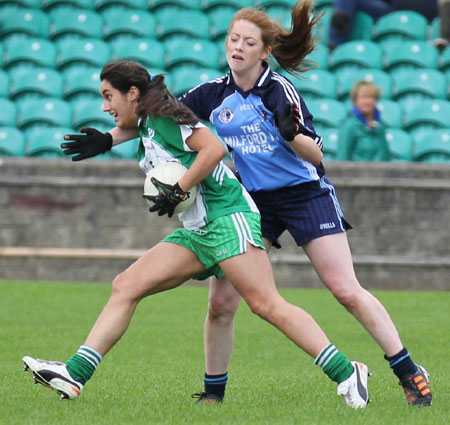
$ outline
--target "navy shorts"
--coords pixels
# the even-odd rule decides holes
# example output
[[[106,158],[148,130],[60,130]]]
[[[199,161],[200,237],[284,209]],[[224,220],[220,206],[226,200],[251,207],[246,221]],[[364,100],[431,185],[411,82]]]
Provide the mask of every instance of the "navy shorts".
[[[278,239],[286,229],[292,236],[299,247],[309,241],[325,235],[343,232],[353,227],[345,220],[333,186],[326,178],[322,177],[319,181],[315,181],[271,191],[258,191],[250,193],[261,213],[262,236],[272,241],[273,247],[282,248]]]

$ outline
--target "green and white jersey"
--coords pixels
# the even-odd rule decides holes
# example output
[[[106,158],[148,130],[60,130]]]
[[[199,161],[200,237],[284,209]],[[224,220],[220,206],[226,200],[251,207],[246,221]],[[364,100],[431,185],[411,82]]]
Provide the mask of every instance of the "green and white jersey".
[[[259,212],[254,202],[246,190],[239,182],[230,168],[221,161],[209,175],[197,185],[197,194],[195,203],[186,210],[178,214],[178,218],[183,222],[183,226],[189,230],[198,230],[216,218],[236,212]],[[145,174],[162,162],[171,161],[178,161],[189,169],[198,154],[187,145],[186,140],[192,133],[194,127],[199,128],[205,126],[199,122],[196,126],[178,125],[173,119],[166,117],[150,117],[140,120],[139,127],[140,144],[138,151],[138,164]]]

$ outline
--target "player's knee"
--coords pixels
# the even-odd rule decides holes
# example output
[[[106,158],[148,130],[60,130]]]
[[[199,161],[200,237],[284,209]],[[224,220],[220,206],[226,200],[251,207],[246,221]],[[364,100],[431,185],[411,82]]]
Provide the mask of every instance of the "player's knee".
[[[257,296],[251,296],[246,298],[246,302],[253,313],[257,315],[263,319],[272,323],[277,320],[275,318],[279,310],[276,307],[276,303],[272,300]]]
[[[121,296],[125,293],[126,293],[125,286],[126,288],[126,280],[124,276],[124,273],[119,273],[121,274],[116,275],[112,283],[112,295],[116,297]]]
[[[136,301],[141,298],[133,289],[133,285],[130,285],[130,282],[127,276],[126,272],[122,272],[115,277],[112,283],[112,297],[126,301]]]
[[[346,308],[351,310],[357,307],[360,298],[362,294],[361,292],[362,288],[358,285],[359,286],[352,286],[342,286],[332,291],[334,296],[338,301],[341,304]]]
[[[239,297],[233,296],[235,297],[219,295],[215,295],[210,297],[208,307],[208,315],[210,320],[219,320],[224,321],[233,320],[235,314],[237,310],[239,303]]]

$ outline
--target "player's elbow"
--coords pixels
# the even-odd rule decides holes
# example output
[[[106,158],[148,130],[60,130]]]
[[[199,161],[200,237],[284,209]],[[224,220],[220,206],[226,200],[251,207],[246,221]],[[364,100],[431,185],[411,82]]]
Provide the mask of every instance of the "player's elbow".
[[[218,154],[220,157],[220,159],[223,159],[228,152],[227,148],[221,143],[220,144],[221,146],[219,150],[218,148]]]
[[[215,143],[214,146],[211,146],[210,151],[210,156],[213,157],[216,162],[220,162],[225,156],[227,154],[227,150],[225,146],[218,140],[216,141],[219,143]]]
[[[323,152],[321,151],[319,151],[315,156],[313,160],[311,162],[315,165],[320,165],[323,159]]]

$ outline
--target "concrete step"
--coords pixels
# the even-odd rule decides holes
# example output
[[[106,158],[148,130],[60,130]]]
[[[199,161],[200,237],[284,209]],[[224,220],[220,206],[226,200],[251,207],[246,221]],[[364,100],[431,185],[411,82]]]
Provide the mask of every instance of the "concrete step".
[[[115,276],[122,271],[143,254],[146,250],[83,248],[48,248],[26,247],[0,247],[0,279],[19,280],[33,280],[110,283]],[[445,291],[450,290],[450,258],[423,258],[392,256],[367,256],[357,255],[353,257],[356,273],[361,284],[368,289],[379,289],[438,290]],[[278,287],[283,288],[322,288],[323,286],[307,258],[299,249],[298,253],[286,252],[282,253],[274,252],[269,253]]]

